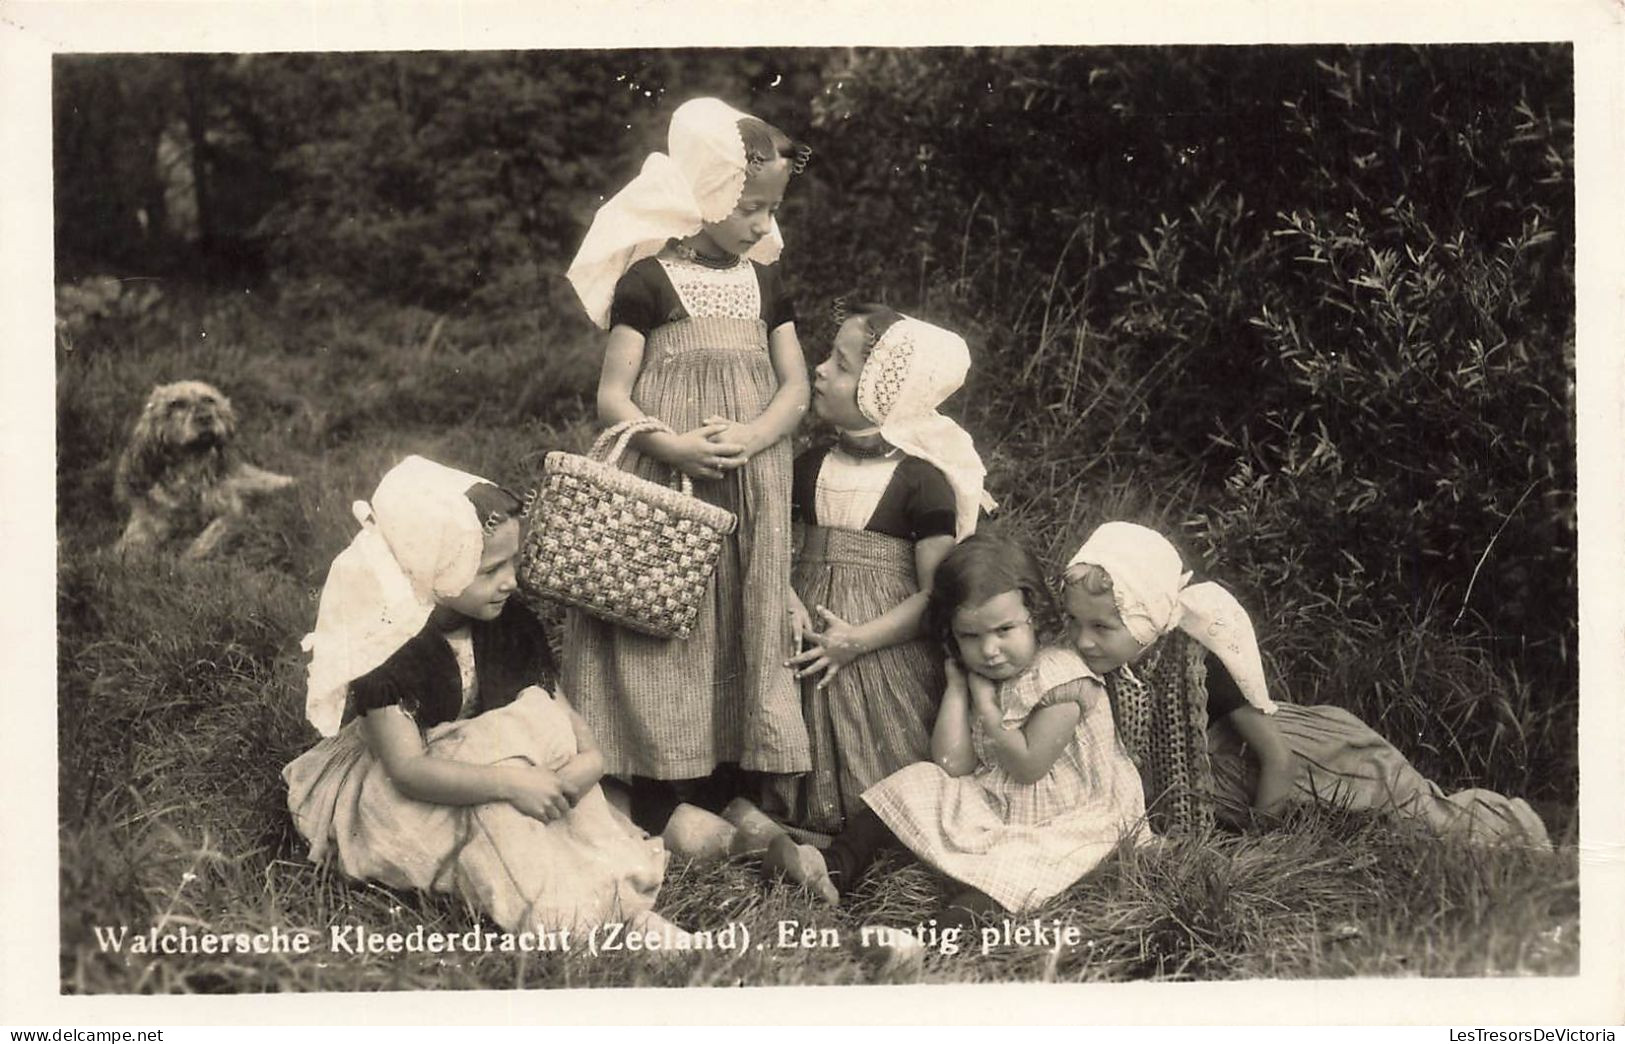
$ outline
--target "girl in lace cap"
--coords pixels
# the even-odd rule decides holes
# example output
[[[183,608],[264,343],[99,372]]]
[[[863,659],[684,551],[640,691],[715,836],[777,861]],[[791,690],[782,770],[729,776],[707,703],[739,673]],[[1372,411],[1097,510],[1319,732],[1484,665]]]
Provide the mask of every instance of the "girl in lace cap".
[[[1526,802],[1475,788],[1446,796],[1394,747],[1345,710],[1330,706],[1298,707],[1269,698],[1253,625],[1231,594],[1212,582],[1192,584],[1175,547],[1155,530],[1123,521],[1099,526],[1072,557],[1065,572],[1065,607],[1072,622],[1074,641],[1086,664],[1106,679],[1118,732],[1139,767],[1153,828],[1163,833],[1195,832],[1216,818],[1235,826],[1247,821],[1250,809],[1270,813],[1291,802],[1325,802],[1349,809],[1378,810],[1421,822],[1439,836],[1550,847],[1544,825]]]
[[[938,410],[944,400],[961,386],[970,366],[968,347],[957,333],[881,306],[864,304],[842,321],[828,357],[815,371],[813,407],[840,434],[836,446],[805,452],[795,463],[792,503],[797,539],[791,608],[794,629],[807,647],[791,660],[803,677],[802,705],[812,743],[813,768],[789,794],[779,794],[777,810],[795,823],[823,833],[839,830],[845,817],[862,808],[860,793],[894,771],[930,756],[930,732],[943,686],[941,655],[924,634],[923,615],[935,568],[957,541],[973,532],[981,507],[992,505],[983,492],[984,469],[969,434]]]
[[[809,387],[793,309],[776,265],[783,241],[775,216],[790,178],[807,158],[782,133],[714,98],[686,101],[672,114],[667,152],[650,154],[637,178],[600,209],[568,274],[590,318],[608,333],[597,397],[599,416],[606,425],[648,415],[672,430],[638,435],[621,464],[642,477],[668,483],[674,468],[692,477],[694,494],[737,515],[738,531],[726,538],[710,591],[688,640],[662,640],[629,631],[577,611],[568,615],[563,681],[601,743],[607,772],[630,780],[632,816],[643,828],[659,832],[679,800],[716,810],[748,785],[754,790],[768,776],[805,772],[810,762],[789,656],[790,488],[791,454],[787,437],[805,413]]]
[[[371,500],[351,507],[361,529],[329,570],[314,630],[303,645],[311,653],[306,716],[325,738],[283,769],[294,824],[309,843],[313,863],[333,859],[347,876],[393,887],[460,894],[509,931],[586,930],[613,919],[679,934],[651,911],[667,859],[661,841],[646,837],[609,805],[598,784],[601,761],[590,731],[562,697],[549,693],[551,666],[540,623],[514,595],[521,502],[479,477],[410,456],[385,475]]]

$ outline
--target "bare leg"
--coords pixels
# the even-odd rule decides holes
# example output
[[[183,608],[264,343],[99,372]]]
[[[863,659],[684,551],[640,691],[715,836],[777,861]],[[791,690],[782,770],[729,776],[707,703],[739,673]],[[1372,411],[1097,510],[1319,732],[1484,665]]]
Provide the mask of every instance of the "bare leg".
[[[667,821],[662,837],[669,851],[686,860],[703,862],[720,861],[727,858],[738,829],[726,820],[701,808],[686,803],[678,805]]]
[[[787,835],[781,834],[773,839],[763,856],[762,873],[770,879],[783,878],[812,889],[818,898],[831,905],[838,905],[840,896],[829,876],[822,853],[812,845],[798,844]]]

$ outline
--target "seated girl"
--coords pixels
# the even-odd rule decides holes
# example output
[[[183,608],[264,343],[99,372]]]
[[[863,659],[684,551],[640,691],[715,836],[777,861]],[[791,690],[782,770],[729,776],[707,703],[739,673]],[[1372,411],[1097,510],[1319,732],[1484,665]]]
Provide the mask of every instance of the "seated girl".
[[[508,931],[582,929],[609,921],[631,922],[641,929],[670,929],[652,910],[667,858],[660,840],[647,838],[609,805],[600,789],[601,757],[583,721],[567,703],[541,686],[551,680],[552,666],[540,623],[514,595],[522,504],[511,494],[477,477],[410,456],[383,477],[370,504],[358,501],[352,509],[362,529],[329,569],[315,629],[303,645],[311,654],[306,716],[326,738],[284,768],[293,819],[318,864],[332,856],[345,875],[398,888],[462,894]]]
[[[1021,547],[980,535],[961,543],[938,565],[930,597],[931,631],[953,656],[931,743],[932,759],[902,768],[863,793],[866,808],[852,815],[845,830],[823,852],[782,835],[771,841],[763,871],[809,885],[828,901],[837,902],[886,849],[902,847],[957,882],[960,889],[937,916],[938,927],[962,926],[975,917],[1030,911],[1069,887],[1126,840],[1133,844],[1147,837],[1141,786],[1132,763],[1114,734],[1110,708],[1103,685],[1070,648],[1039,645],[1036,617],[1053,607],[1038,564]]]
[[[1065,572],[1065,604],[1084,663],[1106,679],[1118,731],[1139,766],[1153,828],[1160,833],[1191,833],[1218,818],[1235,826],[1247,820],[1250,808],[1269,813],[1291,803],[1323,802],[1351,810],[1377,810],[1423,823],[1436,835],[1480,842],[1511,842],[1550,847],[1545,827],[1527,803],[1480,789],[1446,795],[1395,748],[1347,711],[1331,706],[1299,707],[1269,699],[1254,630],[1246,613],[1228,592],[1213,583],[1190,584],[1179,554],[1168,540],[1149,528],[1121,521],[1099,526],[1072,558]]]

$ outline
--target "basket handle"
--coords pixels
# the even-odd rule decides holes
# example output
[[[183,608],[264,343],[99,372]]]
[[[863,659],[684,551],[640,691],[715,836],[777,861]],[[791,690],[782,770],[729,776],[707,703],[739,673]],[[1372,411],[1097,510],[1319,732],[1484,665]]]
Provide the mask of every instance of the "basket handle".
[[[673,432],[668,425],[656,418],[645,416],[616,423],[605,430],[596,438],[588,454],[590,458],[612,466],[618,466],[618,462],[632,437],[638,434],[653,431]],[[673,468],[680,481],[677,486],[685,496],[692,496],[692,481],[686,473]],[[613,448],[607,448],[613,439]]]

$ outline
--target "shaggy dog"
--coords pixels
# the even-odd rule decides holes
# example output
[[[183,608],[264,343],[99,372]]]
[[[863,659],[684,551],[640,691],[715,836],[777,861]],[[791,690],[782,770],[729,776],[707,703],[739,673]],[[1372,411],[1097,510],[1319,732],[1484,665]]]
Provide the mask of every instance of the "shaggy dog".
[[[131,439],[116,466],[115,493],[130,508],[130,519],[114,550],[121,554],[157,548],[172,539],[193,536],[183,557],[194,560],[211,554],[230,534],[245,515],[248,496],[278,490],[292,485],[295,479],[263,470],[238,459],[232,443],[237,421],[230,401],[216,388],[202,381],[183,381],[154,387],[133,429]]]

